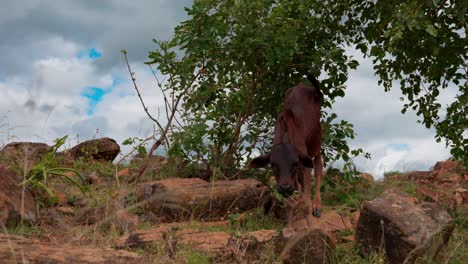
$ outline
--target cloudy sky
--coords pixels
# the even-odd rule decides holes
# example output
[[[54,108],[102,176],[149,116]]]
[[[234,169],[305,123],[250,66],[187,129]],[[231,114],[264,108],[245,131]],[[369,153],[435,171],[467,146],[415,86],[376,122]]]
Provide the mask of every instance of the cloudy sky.
[[[153,110],[162,105],[161,96],[155,86],[154,79],[144,62],[154,46],[151,39],[168,39],[179,22],[187,18],[182,7],[190,5],[191,1],[183,0],[144,0],[134,1],[112,0],[86,1],[20,0],[4,0],[0,13],[0,146],[13,141],[37,141],[52,144],[53,139],[67,134],[70,138],[69,146],[88,139],[105,136],[114,138],[120,143],[127,137],[147,137],[153,130],[153,125],[146,117],[132,88],[120,50],[125,49],[129,52],[129,58],[148,106]],[[335,108],[340,117],[354,123],[358,136],[350,145],[363,148],[372,154],[372,160],[356,160],[358,168],[378,176],[385,171],[427,169],[437,161],[449,158],[449,153],[443,144],[436,144],[433,132],[416,123],[417,119],[414,113],[399,114],[403,103],[399,99],[401,95],[397,88],[387,94],[378,86],[369,61],[350,48],[350,52],[362,63],[359,69],[351,73],[346,97],[337,101]],[[443,103],[447,103],[453,95],[443,95]]]

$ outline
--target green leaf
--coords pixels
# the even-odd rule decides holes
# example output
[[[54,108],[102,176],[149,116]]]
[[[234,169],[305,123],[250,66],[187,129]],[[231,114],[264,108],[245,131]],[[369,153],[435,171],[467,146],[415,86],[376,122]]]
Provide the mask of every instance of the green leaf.
[[[435,27],[434,26],[429,24],[429,25],[426,26],[426,32],[427,32],[431,35],[435,37],[439,36],[438,35],[438,33]]]

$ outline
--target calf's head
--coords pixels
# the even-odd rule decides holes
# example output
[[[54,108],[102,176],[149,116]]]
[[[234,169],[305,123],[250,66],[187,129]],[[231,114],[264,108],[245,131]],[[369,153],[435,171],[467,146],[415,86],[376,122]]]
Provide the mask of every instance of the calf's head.
[[[264,167],[271,163],[273,174],[275,176],[277,184],[276,188],[282,195],[287,196],[291,195],[298,188],[297,184],[298,180],[302,179],[302,175],[304,167],[313,168],[313,163],[312,159],[303,153],[300,152],[294,145],[286,143],[279,144],[274,145],[270,153],[265,154],[255,158],[249,163],[249,168],[255,168]]]

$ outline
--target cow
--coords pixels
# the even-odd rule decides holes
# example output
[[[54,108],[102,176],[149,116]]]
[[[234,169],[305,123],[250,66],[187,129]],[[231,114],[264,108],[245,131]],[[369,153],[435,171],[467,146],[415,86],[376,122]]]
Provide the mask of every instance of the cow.
[[[255,168],[264,167],[271,164],[273,174],[277,183],[276,188],[278,192],[289,199],[292,199],[291,194],[298,190],[305,204],[304,212],[307,222],[310,228],[312,221],[312,215],[320,218],[321,203],[320,184],[323,174],[323,165],[321,155],[322,130],[320,120],[320,106],[323,95],[320,89],[320,85],[316,78],[311,74],[307,74],[307,78],[312,83],[312,87],[301,83],[294,87],[290,88],[286,91],[283,105],[278,117],[275,128],[273,145],[270,152],[255,158],[248,165],[249,168]],[[288,226],[292,228],[293,220],[294,207],[292,202],[287,202],[288,212]],[[315,181],[315,193],[312,201],[311,198],[312,168],[314,169]]]

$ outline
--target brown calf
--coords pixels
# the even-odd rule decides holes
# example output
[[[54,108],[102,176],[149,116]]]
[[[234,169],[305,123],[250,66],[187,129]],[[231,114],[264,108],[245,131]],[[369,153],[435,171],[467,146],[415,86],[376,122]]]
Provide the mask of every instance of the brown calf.
[[[323,167],[321,155],[321,141],[322,139],[320,119],[320,103],[323,96],[320,90],[318,81],[311,75],[307,75],[313,86],[307,86],[302,83],[287,90],[285,96],[285,100],[280,113],[276,124],[274,140],[271,152],[263,155],[252,160],[249,165],[250,168],[254,168],[263,167],[271,163],[273,173],[277,182],[277,190],[286,197],[290,196],[295,190],[301,192],[305,205],[304,214],[310,227],[312,214],[320,218],[321,203],[320,184],[323,172]],[[292,227],[294,207],[293,208],[294,201],[288,203],[288,225]],[[310,193],[312,180],[311,171],[313,167],[316,179],[314,200],[311,200]]]

